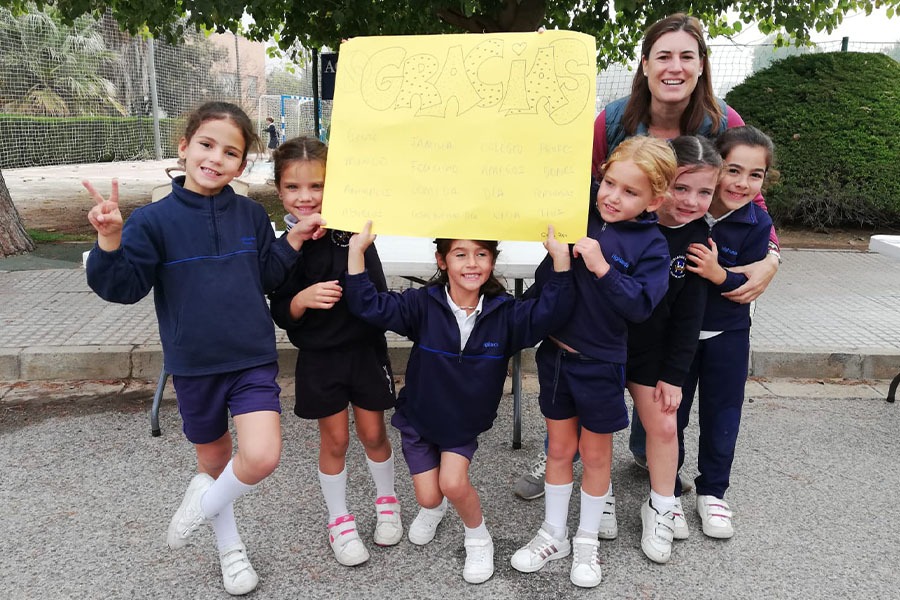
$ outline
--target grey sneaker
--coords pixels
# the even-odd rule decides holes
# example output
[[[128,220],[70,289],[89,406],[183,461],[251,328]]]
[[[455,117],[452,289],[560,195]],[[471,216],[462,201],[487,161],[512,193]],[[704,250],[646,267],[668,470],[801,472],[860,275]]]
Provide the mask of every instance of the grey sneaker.
[[[175,549],[182,548],[187,544],[189,536],[195,532],[202,525],[208,523],[208,519],[203,516],[201,508],[201,499],[204,494],[215,481],[211,476],[205,473],[199,473],[192,478],[181,503],[172,518],[167,533],[167,543],[170,548]]]
[[[597,587],[602,579],[601,563],[598,555],[599,541],[588,534],[579,531],[572,540],[573,560],[570,571],[570,580],[574,585],[585,588]]]
[[[518,479],[514,486],[514,493],[521,498],[527,500],[531,500],[539,498],[543,496],[545,492],[545,482],[546,464],[547,458],[546,453],[542,451],[529,467],[529,470]]]

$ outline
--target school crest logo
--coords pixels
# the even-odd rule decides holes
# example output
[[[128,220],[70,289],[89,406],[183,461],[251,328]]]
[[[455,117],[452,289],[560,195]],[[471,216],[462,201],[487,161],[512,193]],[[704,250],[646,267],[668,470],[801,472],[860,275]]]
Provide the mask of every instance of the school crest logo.
[[[687,270],[687,261],[685,255],[679,255],[672,257],[670,264],[670,276],[676,279],[680,279],[685,277]]]

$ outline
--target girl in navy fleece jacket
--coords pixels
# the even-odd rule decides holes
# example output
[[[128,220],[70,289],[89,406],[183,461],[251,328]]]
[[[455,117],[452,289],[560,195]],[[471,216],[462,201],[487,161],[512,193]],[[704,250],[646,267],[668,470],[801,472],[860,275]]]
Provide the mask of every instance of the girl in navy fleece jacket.
[[[694,243],[688,249],[688,269],[709,281],[707,303],[697,351],[683,388],[683,399],[679,409],[679,440],[683,450],[683,431],[687,425],[694,393],[699,384],[699,419],[698,476],[695,480],[697,498],[696,509],[701,519],[704,535],[715,538],[733,537],[732,511],[723,497],[729,485],[748,371],[750,323],[750,305],[734,302],[724,297],[723,293],[737,288],[746,281],[747,277],[728,268],[752,263],[765,257],[768,249],[768,238],[772,223],[769,214],[751,202],[760,192],[766,179],[771,176],[774,148],[771,139],[754,127],[745,126],[726,130],[715,142],[724,161],[723,174],[706,218],[710,231],[709,245]]]
[[[497,241],[438,239],[436,257],[439,273],[427,287],[399,292],[378,292],[365,271],[364,252],[374,239],[369,222],[361,233],[351,237],[344,296],[352,313],[377,326],[406,336],[414,342],[405,376],[406,385],[399,393],[392,424],[400,430],[403,452],[411,473],[420,510],[407,535],[412,543],[425,544],[431,541],[446,509],[446,500],[453,504],[465,526],[466,559],[463,576],[468,583],[482,583],[493,575],[493,543],[485,525],[478,494],[469,479],[468,468],[477,448],[477,436],[492,427],[502,393],[510,357],[524,347],[532,346],[565,322],[574,304],[568,247],[556,240],[551,226],[545,244],[553,260],[553,272],[539,299],[517,300],[506,293],[493,272],[498,254]]]
[[[540,405],[547,424],[549,440],[545,488],[545,519],[533,540],[512,555],[512,566],[522,572],[538,572],[548,561],[564,558],[575,550],[569,579],[579,587],[595,587],[601,580],[598,539],[604,514],[613,516],[615,507],[610,481],[612,434],[628,425],[628,415],[624,399],[624,368],[627,356],[627,325],[647,319],[667,291],[669,259],[667,244],[657,226],[655,211],[663,202],[677,169],[675,154],[663,140],[637,135],[619,145],[605,164],[603,179],[593,187],[587,234],[573,246],[573,269],[577,299],[572,317],[540,346],[536,355],[540,387]],[[566,525],[570,497],[573,490],[573,456],[579,450],[584,468],[581,489],[581,516],[578,531],[570,544]],[[540,290],[547,278],[547,265],[543,263],[537,268],[533,289]],[[604,537],[615,537],[615,520],[611,518],[613,528]]]

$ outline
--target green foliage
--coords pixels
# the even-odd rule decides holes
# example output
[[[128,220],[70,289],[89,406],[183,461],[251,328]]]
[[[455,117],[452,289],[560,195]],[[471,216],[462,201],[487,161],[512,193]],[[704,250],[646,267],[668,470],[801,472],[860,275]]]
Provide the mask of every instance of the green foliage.
[[[277,39],[280,48],[289,52],[297,41],[307,48],[326,46],[337,48],[341,40],[357,36],[473,32],[532,31],[542,25],[548,28],[572,29],[594,35],[597,40],[600,67],[617,62],[631,62],[644,28],[662,17],[680,11],[692,12],[706,23],[712,36],[734,34],[746,23],[758,22],[762,33],[786,32],[788,41],[794,39],[807,40],[811,31],[832,31],[848,12],[886,6],[892,11],[900,7],[900,0],[814,0],[802,3],[789,0],[688,1],[684,0],[606,0],[591,2],[575,0],[370,0],[176,0],[170,3],[115,0],[48,0],[42,4],[55,4],[70,20],[88,12],[99,16],[109,9],[125,30],[136,33],[147,31],[159,38],[179,39],[186,29],[243,31],[246,36],[258,40]],[[23,0],[0,0],[0,6],[23,7]],[[738,11],[739,19],[728,21],[726,11]],[[245,14],[252,17],[252,24],[244,25],[242,21]]]
[[[776,166],[781,172],[781,184],[768,191],[766,197],[772,215],[779,223],[818,228],[837,226],[895,226],[900,224],[900,112],[900,64],[885,55],[866,53],[827,53],[788,57],[751,76],[727,95],[726,100],[744,119],[772,136],[776,146]]]
[[[0,38],[4,39],[0,56],[0,110],[8,112],[62,116],[90,114],[124,114],[125,110],[115,96],[115,87],[104,73],[117,56],[108,50],[97,21],[89,17],[79,17],[70,25],[65,24],[54,9],[15,15],[8,9],[0,8]]]
[[[24,144],[7,143],[0,145],[0,168],[13,168],[49,165],[103,162],[153,157],[147,155],[147,148],[153,148],[153,123],[150,117],[73,117],[69,118],[31,117],[16,115],[0,114],[0,139],[9,140],[29,139],[30,143]],[[176,157],[177,150],[176,143],[183,124],[173,119],[163,119],[160,123],[164,157]]]

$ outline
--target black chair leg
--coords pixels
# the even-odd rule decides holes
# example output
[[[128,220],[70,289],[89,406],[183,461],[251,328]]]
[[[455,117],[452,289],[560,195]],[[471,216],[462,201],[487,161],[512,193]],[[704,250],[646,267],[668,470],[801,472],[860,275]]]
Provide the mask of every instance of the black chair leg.
[[[892,381],[890,385],[886,401],[891,403],[895,402],[895,396],[897,389],[900,384],[900,374],[898,374]]]
[[[159,415],[160,405],[166,383],[169,374],[163,368],[160,374],[157,387],[154,396],[150,414],[151,430],[151,434],[153,437],[157,437],[161,436],[161,430],[159,424]]]

